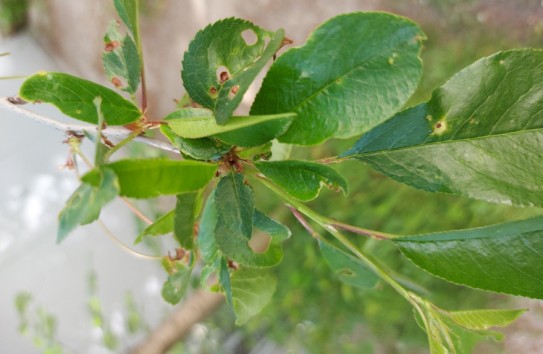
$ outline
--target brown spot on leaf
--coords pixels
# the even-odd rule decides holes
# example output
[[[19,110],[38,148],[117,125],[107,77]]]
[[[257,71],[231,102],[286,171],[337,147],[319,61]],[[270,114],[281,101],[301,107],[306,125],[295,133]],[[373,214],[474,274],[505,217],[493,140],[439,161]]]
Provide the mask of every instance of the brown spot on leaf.
[[[222,71],[219,76],[219,77],[221,84],[225,82],[230,79],[228,72],[224,71]]]
[[[120,79],[116,77],[113,77],[111,80],[111,81],[115,87],[119,88],[122,87],[122,83]]]
[[[106,52],[110,52],[119,47],[120,45],[121,44],[117,41],[110,41],[112,42],[107,42],[105,45],[105,50]]]

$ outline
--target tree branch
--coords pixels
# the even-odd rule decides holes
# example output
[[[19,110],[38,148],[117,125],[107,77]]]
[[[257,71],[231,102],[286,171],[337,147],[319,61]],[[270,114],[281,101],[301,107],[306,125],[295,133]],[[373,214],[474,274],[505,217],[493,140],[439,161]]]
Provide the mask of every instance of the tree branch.
[[[65,132],[70,131],[81,134],[85,132],[95,133],[97,128],[95,125],[83,125],[63,123],[47,117],[43,116],[20,107],[20,105],[10,102],[8,97],[0,97],[0,108],[26,116],[37,122]],[[159,149],[179,154],[179,151],[171,144],[155,139],[142,136],[138,136],[134,140]],[[103,135],[109,138],[121,139],[127,137],[134,132],[124,127],[109,127],[101,131]]]

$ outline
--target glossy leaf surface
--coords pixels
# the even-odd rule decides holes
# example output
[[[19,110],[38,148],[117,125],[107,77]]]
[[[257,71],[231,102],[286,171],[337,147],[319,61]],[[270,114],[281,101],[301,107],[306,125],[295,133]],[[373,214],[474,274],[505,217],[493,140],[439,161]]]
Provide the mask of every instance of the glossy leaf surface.
[[[241,325],[263,309],[265,305],[269,302],[276,288],[277,281],[274,275],[269,270],[255,269],[248,269],[242,268],[232,273],[231,278],[232,299],[233,307],[236,317],[236,324]]]
[[[64,240],[70,232],[74,230],[79,225],[83,225],[88,224],[98,219],[102,208],[119,194],[119,185],[115,174],[111,169],[105,168],[95,171],[97,178],[97,187],[87,183],[82,183],[71,196],[68,200],[65,207],[61,212],[59,216],[59,223],[57,237],[57,242]]]
[[[183,83],[191,98],[203,106],[212,110],[218,124],[225,124],[241,101],[249,86],[260,71],[281,46],[284,38],[284,31],[270,32],[241,19],[229,18],[214,23],[197,33],[184,56],[182,75]]]
[[[352,13],[335,17],[318,27],[303,46],[288,50],[275,61],[267,75],[251,109],[251,114],[270,114],[295,111],[299,116],[285,134],[278,139],[282,142],[307,145],[319,143],[331,137],[344,138],[358,135],[385,120],[401,108],[417,87],[422,72],[419,52],[424,34],[416,24],[404,18],[384,13]]]
[[[543,271],[540,266],[543,255],[543,216],[530,219],[473,229],[398,238],[393,240],[407,257],[420,267],[435,275],[451,282],[485,290],[529,297],[543,299]]]
[[[115,86],[134,95],[138,88],[140,82],[141,64],[136,45],[130,35],[123,38],[119,32],[117,21],[112,21],[109,26],[104,38],[105,50],[102,54],[102,60],[106,76]]]
[[[341,190],[346,194],[348,190],[347,182],[340,174],[330,167],[325,165],[304,161],[286,160],[284,161],[278,161],[258,162],[254,164],[263,174],[295,198],[304,201],[308,201],[317,197],[323,185],[334,190]]]
[[[19,94],[21,98],[31,102],[43,102],[53,104],[65,114],[73,118],[93,124],[98,124],[98,116],[96,107],[93,103],[96,97],[101,97],[101,110],[105,120],[108,125],[124,125],[138,120],[143,114],[138,107],[112,90],[90,81],[79,78],[68,74],[49,72],[41,72],[28,78],[21,87]]]
[[[489,201],[523,206],[530,205],[543,206],[543,181],[540,173],[543,163],[543,68],[543,51],[530,49],[505,51],[482,59],[461,71],[443,86],[435,90],[430,101],[406,110],[364,135],[351,150],[344,154],[361,160],[396,180],[426,191],[452,193]]]
[[[216,165],[208,163],[187,160],[183,161],[164,159],[127,159],[114,162],[106,166],[113,170],[118,178],[120,186],[120,194],[124,196],[135,198],[148,198],[161,195],[176,194],[195,191],[204,188],[214,175],[216,169]],[[91,172],[81,178],[85,181],[95,185],[97,180],[95,172]]]
[[[319,241],[322,256],[323,256],[329,266],[340,280],[351,285],[362,288],[370,288],[375,286],[379,279],[377,275],[363,263],[354,257],[324,241]]]

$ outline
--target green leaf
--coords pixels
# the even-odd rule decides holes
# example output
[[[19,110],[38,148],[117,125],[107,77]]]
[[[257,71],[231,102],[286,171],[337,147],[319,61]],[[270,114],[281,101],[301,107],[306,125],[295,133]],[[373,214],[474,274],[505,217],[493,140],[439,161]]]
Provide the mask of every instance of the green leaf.
[[[161,125],[160,130],[184,156],[200,160],[217,160],[231,149],[231,145],[226,145],[214,138],[203,138],[195,139],[183,138],[174,133],[168,125]]]
[[[198,32],[184,56],[182,76],[184,86],[191,98],[203,106],[213,110],[217,123],[222,124],[226,123],[242,99],[249,86],[264,66],[268,62],[281,46],[284,38],[284,30],[279,30],[274,33],[262,29],[247,21],[233,18],[228,18],[215,23]],[[253,43],[243,38],[247,35],[254,35],[257,40]]]
[[[255,269],[247,269],[241,268],[231,274],[231,283],[233,307],[236,317],[236,324],[240,325],[244,323],[256,314],[260,312],[272,297],[276,287],[277,281],[274,275],[269,270]]]
[[[105,120],[108,125],[124,125],[135,121],[142,117],[142,113],[139,108],[114,91],[93,82],[76,77],[68,74],[48,72],[41,72],[28,78],[22,85],[20,89],[19,96],[29,102],[46,102],[54,105],[65,114],[76,119],[94,124],[98,124],[98,116],[96,108],[93,102],[97,96],[101,98],[101,110]]]
[[[225,294],[226,299],[228,304],[232,307],[233,302],[230,272],[227,261],[224,257],[221,256],[219,266],[219,281]]]
[[[207,199],[200,220],[198,231],[197,243],[199,251],[203,261],[207,264],[210,264],[215,258],[218,252],[217,245],[215,239],[215,228],[217,224],[217,210],[215,204],[215,194],[213,191]]]
[[[145,236],[158,236],[167,234],[173,232],[174,226],[174,221],[175,209],[174,209],[160,217],[153,223],[146,228],[139,234],[134,243],[137,244],[141,242]]]
[[[114,5],[117,12],[119,16],[124,23],[127,27],[127,28],[134,38],[135,43],[140,43],[139,35],[138,12],[138,5],[137,0],[114,0]]]
[[[475,330],[486,330],[492,327],[504,327],[510,324],[526,311],[525,309],[515,310],[504,310],[492,309],[490,310],[478,310],[456,311],[451,311],[447,313],[453,321],[457,324],[468,329]]]
[[[192,268],[180,262],[175,262],[174,273],[169,275],[168,278],[164,284],[162,290],[162,297],[169,303],[173,305],[177,304],[182,298],[185,294],[189,284],[191,278]]]
[[[282,248],[280,244],[290,234],[279,223],[254,210],[254,196],[251,188],[244,183],[243,175],[235,174],[230,174],[221,179],[215,191],[215,205],[217,216],[217,220],[214,232],[217,247],[226,257],[243,265],[251,267],[269,267],[280,263],[283,255]],[[270,233],[272,241],[264,253],[255,253],[248,244],[252,236],[253,222],[257,228]]]
[[[415,90],[422,74],[422,66],[419,56],[421,41],[426,37],[416,24],[402,17],[384,13],[353,13],[338,16],[326,22],[316,29],[303,46],[289,50],[276,60],[266,77],[251,109],[251,114],[270,114],[295,111],[299,116],[285,134],[278,139],[282,142],[307,145],[319,143],[331,137],[342,138],[356,136],[386,119],[400,109]]]
[[[543,217],[536,218],[472,229],[397,238],[393,240],[407,257],[416,264],[427,271],[446,280],[475,288],[497,292],[543,299],[543,271],[540,266],[543,253]]]
[[[346,155],[366,162],[376,169],[401,182],[422,190],[458,194],[484,200],[521,206],[532,205],[543,206],[543,185],[540,172],[543,161],[543,82],[543,50],[524,49],[498,53],[480,60],[458,73],[442,87],[436,89],[428,102],[406,110],[364,135]]]
[[[225,125],[218,125],[215,120],[210,111],[201,109],[189,108],[174,112],[166,117],[165,120],[173,132],[182,138],[194,139],[215,136],[228,144],[246,147],[261,145],[283,134],[297,115],[293,113],[287,113],[274,115],[256,116],[238,116],[232,117]],[[194,117],[189,115],[194,113]]]
[[[292,196],[302,201],[308,201],[317,197],[323,185],[325,185],[329,188],[335,190],[341,190],[346,194],[348,190],[347,181],[337,172],[329,166],[310,162],[289,160],[287,161],[278,161],[256,162],[255,166],[266,176]]]
[[[103,168],[90,171],[96,175],[96,186],[86,183],[82,183],[71,196],[68,200],[64,208],[59,215],[59,224],[57,236],[57,242],[63,241],[68,235],[72,231],[79,225],[83,225],[88,224],[98,219],[102,208],[119,194],[119,185],[115,172],[108,168]]]
[[[105,46],[105,50],[102,54],[102,61],[107,79],[117,87],[133,95],[136,93],[140,82],[141,66],[140,58],[138,54],[138,49],[131,37],[127,36],[123,38],[119,32],[119,26],[116,21],[112,21],[109,26],[104,38]]]
[[[120,195],[135,198],[148,198],[163,195],[178,194],[195,191],[204,188],[214,175],[216,168],[215,164],[187,160],[185,161],[180,161],[165,159],[127,159],[114,162],[106,166],[114,171],[118,178],[120,186]],[[85,182],[96,185],[96,172],[92,171],[81,178]]]
[[[379,279],[377,275],[363,263],[349,254],[333,246],[327,242],[320,240],[319,245],[323,256],[329,266],[340,280],[350,285],[362,288],[370,288],[375,286]]]
[[[201,206],[202,190],[192,192],[184,193],[177,195],[177,201],[175,210],[174,225],[174,235],[176,239],[184,249],[190,250],[194,249],[194,222],[199,212]]]

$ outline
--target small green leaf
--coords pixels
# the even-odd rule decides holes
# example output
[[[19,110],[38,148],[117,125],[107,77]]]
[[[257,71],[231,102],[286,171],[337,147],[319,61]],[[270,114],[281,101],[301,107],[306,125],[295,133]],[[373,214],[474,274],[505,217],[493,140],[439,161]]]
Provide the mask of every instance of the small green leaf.
[[[139,34],[138,11],[138,5],[137,0],[114,0],[114,5],[117,12],[119,16],[124,23],[127,27],[127,28],[134,38],[135,43],[140,43]]]
[[[199,212],[201,206],[202,190],[192,192],[184,193],[177,195],[177,201],[175,210],[174,225],[174,235],[176,239],[184,249],[190,250],[194,249],[194,221]]]
[[[71,196],[68,200],[65,207],[59,215],[59,224],[57,236],[57,242],[63,241],[71,231],[72,231],[79,225],[83,225],[88,224],[98,219],[102,208],[119,194],[119,185],[115,172],[108,168],[96,169],[90,172],[95,174],[96,185],[92,185],[87,183],[82,183]]]
[[[281,261],[283,254],[280,243],[289,236],[289,232],[280,224],[254,209],[254,196],[251,188],[244,183],[243,175],[235,174],[230,174],[221,179],[215,191],[215,205],[217,216],[217,220],[214,234],[217,247],[226,257],[243,265],[251,267],[269,267],[277,264]],[[256,253],[249,245],[253,230],[253,225],[265,232],[269,232],[272,240],[265,253]]]
[[[182,298],[185,294],[189,284],[191,278],[192,268],[185,265],[180,262],[175,262],[175,266],[173,274],[169,275],[167,280],[164,284],[162,290],[162,296],[164,300],[173,305],[177,304]]]
[[[346,194],[348,190],[348,186],[346,181],[340,174],[330,167],[321,164],[303,161],[287,160],[289,161],[278,161],[258,162],[254,165],[266,176],[292,196],[302,201],[308,201],[317,197],[323,185],[335,190],[341,190]]]
[[[174,209],[160,217],[153,223],[143,230],[138,236],[135,241],[135,245],[141,242],[145,236],[158,236],[167,234],[173,232],[174,226],[174,221],[175,209]]]
[[[269,270],[255,269],[246,269],[242,268],[232,273],[231,278],[231,283],[233,307],[236,317],[236,324],[241,325],[247,321],[253,316],[262,310],[267,303],[271,300],[276,287],[277,281],[274,275]]]
[[[540,266],[543,255],[543,217],[536,218],[472,229],[397,238],[393,240],[407,257],[416,264],[427,271],[446,280],[475,288],[497,292],[543,299],[543,271]]]
[[[422,74],[422,66],[419,56],[421,41],[426,37],[416,24],[405,18],[385,13],[353,13],[338,16],[326,22],[316,29],[303,46],[288,50],[275,61],[266,77],[251,109],[251,114],[270,114],[295,111],[299,116],[285,134],[278,139],[282,142],[307,145],[319,143],[331,137],[344,138],[355,136],[380,123],[400,109],[415,90]]]
[[[379,279],[375,273],[364,264],[354,257],[324,241],[320,240],[319,245],[323,256],[327,263],[341,281],[354,286],[362,288],[370,288],[375,286]]]
[[[207,199],[200,220],[197,241],[198,249],[203,260],[206,264],[210,264],[215,258],[218,252],[217,245],[215,239],[215,229],[217,222],[217,212],[215,204],[215,194],[213,191]]]
[[[249,86],[264,66],[268,62],[281,46],[284,38],[284,30],[279,30],[275,33],[264,30],[247,21],[233,18],[228,18],[215,23],[198,32],[184,56],[182,76],[184,86],[191,98],[203,106],[214,111],[217,124],[225,124],[241,101]],[[254,43],[244,36],[255,36]]]
[[[161,125],[160,130],[182,154],[186,157],[201,160],[217,160],[231,149],[231,146],[223,143],[214,138],[203,138],[195,139],[183,138],[174,133],[168,125]]]
[[[105,46],[105,50],[102,54],[102,61],[107,79],[117,87],[133,95],[136,93],[140,82],[141,64],[136,45],[131,37],[127,36],[123,38],[119,32],[119,26],[116,21],[112,21],[109,26],[104,38]]]
[[[142,113],[139,108],[114,91],[93,82],[76,77],[68,74],[49,72],[41,72],[28,78],[22,85],[20,89],[19,96],[29,102],[46,102],[54,105],[65,114],[79,120],[94,124],[98,124],[98,116],[96,108],[93,102],[96,97],[101,97],[101,110],[105,120],[108,125],[124,125],[135,121],[142,117]]]
[[[254,116],[238,116],[232,117],[225,125],[218,125],[215,120],[210,111],[206,110],[189,108],[181,111],[177,111],[167,116],[165,120],[174,133],[183,138],[194,139],[215,136],[226,143],[234,145],[248,147],[261,145],[283,134],[296,116],[294,113],[286,113],[274,115]],[[207,116],[202,115],[205,112],[209,112]],[[187,114],[198,114],[191,117]],[[184,117],[176,118],[180,116]]]
[[[226,299],[228,304],[232,307],[233,302],[230,272],[227,261],[223,256],[220,260],[219,271],[219,281],[225,294]]]
[[[442,192],[462,195],[483,200],[520,206],[536,205],[543,206],[543,185],[540,172],[543,165],[543,75],[543,50],[521,49],[497,53],[476,62],[458,73],[444,85],[434,91],[429,101],[404,111],[364,135],[344,156],[353,157],[365,162],[392,178],[416,188],[432,192]]]
[[[523,309],[517,310],[504,310],[492,309],[490,310],[478,310],[456,311],[451,311],[447,313],[455,323],[470,330],[486,330],[492,327],[503,327],[507,326],[516,320],[522,314],[527,311]]]
[[[106,166],[114,171],[118,178],[120,186],[120,194],[124,196],[136,198],[148,198],[163,195],[168,195],[196,191],[206,186],[213,176],[217,167],[213,164],[190,160],[180,161],[165,159],[127,159],[114,162]],[[92,171],[82,177],[83,181],[96,185],[96,173]]]

